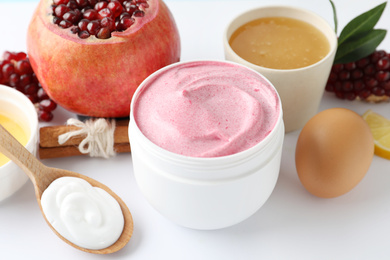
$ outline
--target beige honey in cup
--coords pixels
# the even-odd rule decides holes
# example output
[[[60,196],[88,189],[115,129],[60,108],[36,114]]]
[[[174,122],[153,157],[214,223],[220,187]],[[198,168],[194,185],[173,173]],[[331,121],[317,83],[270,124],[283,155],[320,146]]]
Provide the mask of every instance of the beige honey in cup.
[[[309,66],[323,59],[330,52],[330,45],[325,35],[312,25],[306,22],[297,19],[285,17],[265,17],[253,20],[241,26],[234,32],[229,40],[229,43],[234,52],[242,58],[256,65],[273,69],[295,69]]]

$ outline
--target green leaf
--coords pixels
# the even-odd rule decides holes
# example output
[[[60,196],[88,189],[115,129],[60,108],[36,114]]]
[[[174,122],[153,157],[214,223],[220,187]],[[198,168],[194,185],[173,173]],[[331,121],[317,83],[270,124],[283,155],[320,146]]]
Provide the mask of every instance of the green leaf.
[[[371,31],[374,27],[378,21],[384,10],[387,2],[384,2],[376,7],[358,16],[348,23],[344,28],[340,34],[338,42],[339,45],[347,41],[351,38],[353,38],[357,35]]]
[[[334,24],[335,28],[334,29],[337,36],[338,31],[337,33],[338,29],[338,21],[337,16],[336,9],[335,5],[332,0],[329,0],[331,4],[333,12]]]
[[[347,42],[345,42],[337,48],[336,56],[335,59],[334,64],[346,63],[358,60],[370,54],[375,51],[376,47],[382,42],[386,35],[387,30],[377,29],[372,30],[364,33],[356,37],[351,39]]]

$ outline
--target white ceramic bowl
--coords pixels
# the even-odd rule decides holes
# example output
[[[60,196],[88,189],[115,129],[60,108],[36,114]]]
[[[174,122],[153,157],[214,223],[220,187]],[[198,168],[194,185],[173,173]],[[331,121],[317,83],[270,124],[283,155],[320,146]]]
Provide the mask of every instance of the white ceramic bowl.
[[[251,148],[238,153],[226,156],[209,158],[190,157],[170,152],[156,145],[145,136],[138,127],[133,115],[134,105],[144,87],[166,70],[182,63],[176,63],[161,69],[150,76],[140,85],[133,97],[130,113],[129,136],[132,152],[132,159],[136,181],[141,191],[153,207],[164,216],[179,225],[195,229],[207,230],[224,228],[241,222],[253,214],[264,204],[271,194],[277,181],[280,167],[282,147],[284,136],[284,127],[281,108],[275,126],[265,139]],[[255,72],[259,77],[264,78],[263,76]],[[278,98],[279,106],[281,106],[280,99]]]
[[[25,147],[32,153],[35,155],[37,150],[38,134],[38,117],[34,106],[28,98],[18,91],[7,86],[0,85],[0,114],[2,114],[17,121],[29,135],[29,139]],[[27,175],[16,164],[10,161],[0,167],[0,201],[4,200],[12,195],[24,185],[28,179]]]
[[[232,61],[245,65],[259,72],[271,81],[279,93],[283,106],[283,113],[286,132],[297,130],[302,128],[308,120],[318,112],[318,109],[333,62],[337,46],[337,37],[334,31],[325,20],[316,14],[310,11],[298,8],[286,6],[268,6],[249,10],[239,15],[229,23],[224,33],[223,38],[224,50],[226,59]],[[229,40],[234,32],[243,25],[253,20],[265,17],[274,17],[277,16],[287,17],[302,20],[314,26],[324,34],[329,42],[330,46],[330,51],[322,60],[312,65],[303,68],[284,70],[266,68],[256,65],[245,60],[235,53],[229,44]]]

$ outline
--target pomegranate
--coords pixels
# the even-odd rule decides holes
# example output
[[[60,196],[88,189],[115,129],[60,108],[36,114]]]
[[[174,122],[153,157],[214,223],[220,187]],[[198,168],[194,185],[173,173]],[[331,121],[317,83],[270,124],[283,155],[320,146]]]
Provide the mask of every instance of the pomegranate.
[[[28,55],[33,69],[42,86],[51,99],[66,109],[80,115],[96,117],[125,117],[129,115],[130,103],[133,93],[138,86],[147,76],[160,68],[178,61],[180,57],[180,39],[175,22],[167,6],[160,0],[133,0],[129,1],[119,0],[41,0],[33,16],[28,29],[27,38],[27,45]]]

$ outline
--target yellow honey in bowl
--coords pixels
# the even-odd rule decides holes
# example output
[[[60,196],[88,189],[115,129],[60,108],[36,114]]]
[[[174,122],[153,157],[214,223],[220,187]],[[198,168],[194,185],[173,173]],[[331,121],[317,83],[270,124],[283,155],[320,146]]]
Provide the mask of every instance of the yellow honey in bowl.
[[[4,115],[0,114],[0,124],[9,132],[24,146],[27,144],[29,137],[25,130],[20,125],[10,118]],[[1,153],[0,154],[0,167],[8,162],[9,160],[6,156]]]
[[[238,28],[231,36],[229,43],[235,53],[244,59],[254,64],[264,67],[275,69],[295,69],[311,65],[319,61],[325,57],[330,50],[330,45],[324,34],[314,26],[306,22],[296,19],[284,17],[266,17],[254,20],[247,23]]]

